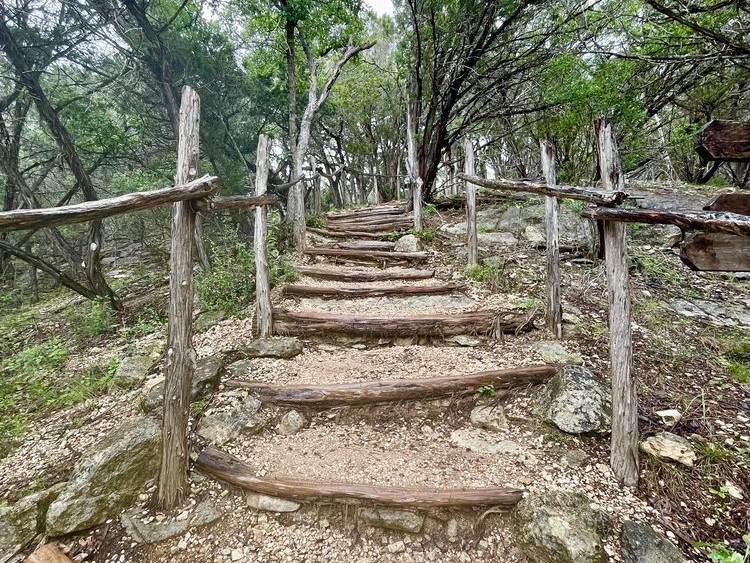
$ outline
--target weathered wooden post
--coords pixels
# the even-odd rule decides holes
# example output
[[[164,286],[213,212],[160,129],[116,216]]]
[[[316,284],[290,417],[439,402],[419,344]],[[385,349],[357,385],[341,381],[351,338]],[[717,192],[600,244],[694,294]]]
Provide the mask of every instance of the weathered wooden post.
[[[407,166],[409,175],[411,180],[410,185],[412,192],[412,201],[414,225],[414,229],[418,231],[422,230],[422,180],[419,174],[419,169],[416,150],[416,133],[408,107],[407,110]]]
[[[548,328],[556,339],[562,339],[562,315],[559,247],[559,223],[558,218],[559,202],[556,197],[547,195],[545,199],[545,218],[547,261],[547,306]],[[555,149],[552,143],[545,140],[540,141],[542,167],[547,186],[552,187],[556,186]]]
[[[608,285],[610,349],[612,380],[612,427],[610,464],[615,475],[619,481],[628,486],[636,486],[638,479],[638,433],[637,400],[635,385],[631,375],[632,361],[629,278],[626,233],[624,222],[604,221],[605,261]],[[606,120],[595,120],[594,127],[602,184],[605,189],[624,191],[624,182],[611,123]]]
[[[270,295],[269,272],[266,244],[267,232],[267,207],[262,205],[255,208],[255,221],[254,244],[256,267],[256,315],[259,338],[267,338],[271,336],[273,327],[272,316],[272,308]],[[267,181],[269,169],[269,146],[268,138],[264,135],[260,135],[257,149],[256,172],[256,196],[263,196],[267,191]]]
[[[466,198],[467,222],[467,239],[468,267],[472,267],[478,265],[477,215],[476,217],[476,186],[465,180]],[[471,140],[467,138],[463,141],[464,160],[464,174],[475,176],[475,163],[473,147]]]
[[[192,377],[194,372],[196,355],[192,345],[193,283],[193,239],[195,228],[195,213],[189,200],[173,204],[170,267],[170,291],[167,350],[163,413],[161,466],[157,494],[157,503],[161,509],[171,510],[183,504],[189,491],[188,472],[188,451],[187,430]],[[182,91],[178,140],[178,155],[175,185],[183,185],[196,177],[199,158],[200,101],[198,95],[188,85]]]

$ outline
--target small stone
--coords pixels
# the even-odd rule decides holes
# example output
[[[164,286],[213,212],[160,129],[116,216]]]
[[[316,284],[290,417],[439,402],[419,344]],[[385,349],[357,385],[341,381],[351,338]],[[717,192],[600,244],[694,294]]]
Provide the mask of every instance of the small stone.
[[[389,552],[394,554],[403,552],[407,549],[403,541],[398,541],[393,543],[389,544],[387,548]]]
[[[656,532],[649,525],[630,521],[623,522],[621,540],[624,563],[683,563],[685,560],[679,549],[660,534]]]
[[[502,406],[498,405],[480,405],[473,409],[470,416],[471,422],[478,427],[497,432],[502,432],[507,431],[509,427]]]
[[[476,429],[459,429],[452,432],[450,438],[451,443],[467,450],[480,453],[493,454],[517,454],[522,450],[522,446],[516,442],[509,440],[499,440],[495,435],[484,430]]]
[[[567,450],[563,455],[563,462],[570,467],[579,467],[585,463],[589,459],[589,455],[582,450],[579,449]]]
[[[255,340],[238,350],[239,356],[244,359],[269,357],[273,358],[290,359],[302,353],[304,348],[302,343],[297,337],[276,337],[272,338]]]
[[[231,552],[231,561],[235,562],[238,561],[242,560],[244,556],[243,551],[240,549],[233,549]]]
[[[410,511],[385,508],[360,508],[358,515],[360,519],[373,526],[392,530],[413,533],[417,533],[421,530],[424,523],[424,516]]]
[[[693,466],[696,459],[696,455],[692,445],[687,439],[669,432],[662,432],[654,436],[648,438],[640,444],[641,450],[649,454],[661,459],[671,460],[680,463],[689,467]]]
[[[266,495],[258,493],[247,493],[245,496],[247,505],[258,510],[273,512],[295,512],[300,508],[301,504],[294,501]]]
[[[139,386],[143,384],[151,367],[154,363],[150,356],[146,355],[135,355],[123,359],[119,364],[111,382],[113,386],[125,389],[131,389]]]
[[[283,435],[289,435],[297,433],[307,425],[308,421],[303,414],[296,410],[291,410],[283,416],[277,428],[277,432]]]
[[[178,542],[177,547],[179,550],[183,550],[187,549],[188,545],[188,543],[186,540],[182,539]]]
[[[675,424],[680,420],[682,415],[678,410],[674,409],[663,410],[657,411],[654,413],[662,419],[662,423],[666,425],[671,426]]]
[[[446,342],[455,344],[462,347],[476,347],[481,344],[481,340],[475,337],[467,335],[456,335],[446,339]]]
[[[458,539],[458,522],[455,518],[448,521],[446,528],[446,534],[450,542],[454,542]]]
[[[414,234],[409,234],[401,237],[397,240],[394,247],[394,251],[399,252],[415,252],[419,251],[419,240]]]
[[[569,352],[560,342],[552,341],[543,341],[535,344],[532,347],[541,357],[544,362],[553,364],[568,365],[581,365],[584,363],[581,355],[576,352]]]

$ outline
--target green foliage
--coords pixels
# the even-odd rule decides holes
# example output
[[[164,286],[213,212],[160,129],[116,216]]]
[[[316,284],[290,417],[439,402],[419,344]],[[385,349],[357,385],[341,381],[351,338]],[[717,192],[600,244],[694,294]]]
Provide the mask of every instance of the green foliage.
[[[409,232],[417,237],[421,241],[427,243],[431,243],[435,241],[437,237],[437,234],[435,230],[430,228],[424,228],[419,230],[415,229],[411,229]]]
[[[494,289],[502,289],[506,287],[508,283],[507,277],[504,271],[504,266],[477,265],[466,269],[465,273],[466,277],[472,280],[490,285]]]
[[[477,396],[481,398],[488,399],[495,398],[497,395],[497,391],[494,385],[490,384],[491,385],[484,385],[479,387],[477,391]]]
[[[437,214],[437,209],[435,205],[431,203],[425,203],[422,209],[423,216],[427,217],[432,216]]]
[[[325,227],[326,223],[325,217],[321,215],[316,215],[310,214],[306,216],[306,223],[307,227],[316,228],[321,228]]]
[[[713,563],[746,563],[750,562],[750,534],[746,534],[741,537],[744,544],[744,554],[731,550],[725,544],[718,542],[713,543],[701,542],[695,542],[692,546],[697,548],[706,547],[711,548],[708,557]]]
[[[120,329],[119,334],[123,339],[130,340],[140,338],[159,331],[166,327],[166,318],[158,313],[154,308],[148,308],[138,313],[136,321]]]
[[[116,314],[112,309],[108,301],[101,299],[96,300],[86,301],[78,307],[69,309],[66,313],[72,335],[82,338],[100,336],[108,333],[112,331],[116,320]]]
[[[253,250],[232,231],[225,228],[217,239],[208,240],[207,244],[212,256],[213,267],[211,271],[200,271],[196,276],[195,284],[197,296],[202,307],[231,314],[237,314],[252,303],[255,285],[255,262]]]

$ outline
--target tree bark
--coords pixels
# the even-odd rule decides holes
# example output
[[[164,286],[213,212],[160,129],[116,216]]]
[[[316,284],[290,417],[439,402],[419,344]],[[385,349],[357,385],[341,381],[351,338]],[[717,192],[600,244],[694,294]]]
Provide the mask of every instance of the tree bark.
[[[284,287],[284,295],[296,297],[315,297],[339,299],[380,297],[407,297],[417,295],[431,295],[448,294],[463,288],[463,285],[455,283],[446,283],[448,284],[421,286],[399,285],[387,287],[377,286],[372,287],[364,286],[342,287],[311,286],[298,284],[292,284]]]
[[[255,235],[254,239],[256,270],[255,288],[256,292],[256,315],[259,338],[270,338],[273,329],[272,308],[270,292],[269,271],[266,245],[267,225],[267,209],[264,205],[255,208]],[[256,179],[256,197],[261,197],[266,194],[269,166],[269,141],[265,135],[260,135],[257,150]]]
[[[555,196],[545,196],[545,217],[547,264],[547,308],[548,328],[556,339],[562,339],[562,318],[561,293],[560,262],[559,233],[559,224],[558,220],[559,202]],[[546,183],[550,187],[555,187],[556,183],[555,156],[554,146],[548,141],[540,140],[542,165]]]
[[[191,383],[195,368],[196,353],[192,343],[193,287],[193,239],[195,227],[195,214],[189,202],[184,201],[173,204],[170,268],[170,287],[169,320],[163,418],[161,464],[156,501],[161,510],[172,510],[182,505],[189,494],[188,465],[189,459],[187,429],[189,413]],[[183,87],[180,114],[176,184],[186,184],[196,176],[199,160],[200,101],[197,94],[189,86]]]
[[[429,279],[435,276],[435,270],[422,270],[406,269],[375,271],[366,270],[362,271],[345,271],[303,266],[298,268],[300,275],[321,279],[331,279],[339,281],[364,282],[407,280],[416,280]]]
[[[467,224],[467,243],[468,267],[475,267],[478,263],[478,251],[477,228],[476,205],[476,188],[474,184],[466,182],[466,202]],[[474,153],[471,140],[467,138],[463,144],[465,162],[464,165],[464,171],[467,176],[475,176],[475,170]]]
[[[612,378],[612,427],[610,464],[617,479],[627,486],[635,486],[638,481],[638,419],[635,383],[632,377],[632,357],[630,295],[626,232],[624,222],[604,221],[604,233],[609,309],[610,355]],[[611,123],[605,120],[597,120],[594,125],[598,157],[602,182],[605,189],[622,191],[624,182]]]

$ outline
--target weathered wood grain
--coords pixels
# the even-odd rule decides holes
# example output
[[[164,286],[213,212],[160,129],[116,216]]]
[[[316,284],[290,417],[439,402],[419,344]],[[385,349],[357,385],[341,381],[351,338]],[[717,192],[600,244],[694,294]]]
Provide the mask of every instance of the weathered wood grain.
[[[596,208],[583,211],[582,216],[599,220],[621,222],[653,224],[672,224],[684,229],[693,230],[700,230],[710,232],[720,232],[750,237],[750,216],[726,212],[675,212],[640,209],[620,209]]]
[[[680,256],[683,262],[693,270],[704,271],[750,272],[750,238],[722,233],[688,233],[680,246]]]
[[[724,120],[711,120],[696,135],[696,142],[695,149],[704,161],[750,161],[750,122],[744,122]]]
[[[301,275],[320,279],[331,279],[339,281],[364,282],[368,282],[398,280],[419,280],[432,278],[436,275],[434,270],[422,270],[410,269],[371,271],[362,270],[360,271],[337,271],[322,268],[302,266],[297,269]]]
[[[437,285],[416,286],[410,285],[395,285],[387,287],[381,286],[341,286],[331,287],[296,284],[287,285],[283,291],[284,295],[295,297],[312,297],[345,299],[352,298],[385,297],[406,297],[418,295],[432,295],[449,294],[464,288],[464,285],[457,283],[448,283]]]
[[[269,269],[266,244],[267,234],[267,207],[260,206],[255,209],[254,249],[256,268],[255,292],[256,296],[256,319],[259,338],[269,338],[272,334],[273,326],[269,276]],[[266,195],[269,169],[269,142],[267,136],[260,134],[258,144],[256,162],[256,197],[260,198]]]
[[[545,196],[545,219],[547,262],[547,324],[554,337],[560,339],[562,338],[562,317],[560,265],[559,225],[558,215],[559,209],[559,200],[553,196]],[[555,188],[556,183],[555,152],[554,145],[548,141],[540,140],[542,166],[547,186]]]

